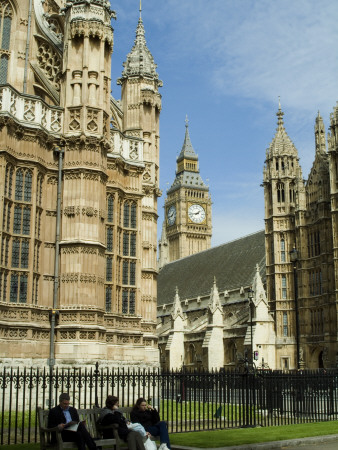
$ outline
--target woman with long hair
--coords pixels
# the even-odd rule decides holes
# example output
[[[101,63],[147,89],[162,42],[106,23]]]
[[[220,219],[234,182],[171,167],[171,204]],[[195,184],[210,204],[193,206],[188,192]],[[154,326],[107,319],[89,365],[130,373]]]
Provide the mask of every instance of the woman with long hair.
[[[166,450],[166,448],[171,449],[167,425],[165,421],[161,421],[158,411],[150,405],[147,402],[144,398],[139,398],[136,402],[130,414],[131,421],[140,423],[145,429],[148,432],[153,436],[159,436],[161,445],[159,450]]]

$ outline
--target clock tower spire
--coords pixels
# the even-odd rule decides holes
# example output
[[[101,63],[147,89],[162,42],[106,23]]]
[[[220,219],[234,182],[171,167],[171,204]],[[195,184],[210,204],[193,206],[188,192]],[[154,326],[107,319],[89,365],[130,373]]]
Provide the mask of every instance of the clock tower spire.
[[[211,242],[212,227],[211,222],[211,200],[209,192],[209,188],[203,181],[199,172],[199,161],[191,142],[189,132],[189,121],[186,117],[186,126],[185,136],[182,148],[177,160],[176,176],[172,185],[168,191],[164,206],[165,210],[165,230],[167,242],[167,262],[171,262],[186,256],[188,256],[210,248]],[[163,264],[160,260],[160,268]]]

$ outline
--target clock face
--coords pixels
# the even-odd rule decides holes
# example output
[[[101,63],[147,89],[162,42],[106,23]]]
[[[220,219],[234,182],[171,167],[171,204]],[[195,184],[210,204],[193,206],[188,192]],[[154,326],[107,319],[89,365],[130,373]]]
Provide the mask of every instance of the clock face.
[[[174,205],[170,206],[170,207],[167,212],[167,221],[169,226],[171,226],[175,223],[176,217],[176,209]]]
[[[204,208],[201,205],[197,204],[192,204],[188,209],[188,215],[190,220],[195,223],[200,223],[204,222],[206,215]]]

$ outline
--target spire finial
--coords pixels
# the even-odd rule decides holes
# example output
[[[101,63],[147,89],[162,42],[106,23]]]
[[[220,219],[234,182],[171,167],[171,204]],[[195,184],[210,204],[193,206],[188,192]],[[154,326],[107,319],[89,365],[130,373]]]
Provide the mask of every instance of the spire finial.
[[[185,123],[187,124],[185,125],[187,129],[189,125],[188,115],[186,113]]]
[[[142,11],[142,0],[140,0],[139,13],[140,11],[140,19],[142,19],[141,15]]]
[[[278,126],[283,125],[283,116],[284,114],[281,108],[280,96],[278,96],[279,102],[279,108],[277,113],[276,114],[278,118]]]

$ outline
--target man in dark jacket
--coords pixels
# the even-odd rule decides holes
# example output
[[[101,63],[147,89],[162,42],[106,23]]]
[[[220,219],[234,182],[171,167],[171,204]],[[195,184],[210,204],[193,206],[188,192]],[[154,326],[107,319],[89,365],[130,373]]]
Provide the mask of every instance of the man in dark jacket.
[[[85,426],[84,423],[80,422],[77,410],[73,407],[69,407],[70,397],[67,393],[62,393],[59,397],[59,405],[51,409],[48,416],[48,428],[58,427],[61,432],[62,440],[66,442],[74,442],[78,445],[78,450],[86,450],[86,444],[89,450],[96,450],[97,448],[95,443]],[[76,431],[67,430],[67,426],[72,422],[78,423],[78,427]]]

